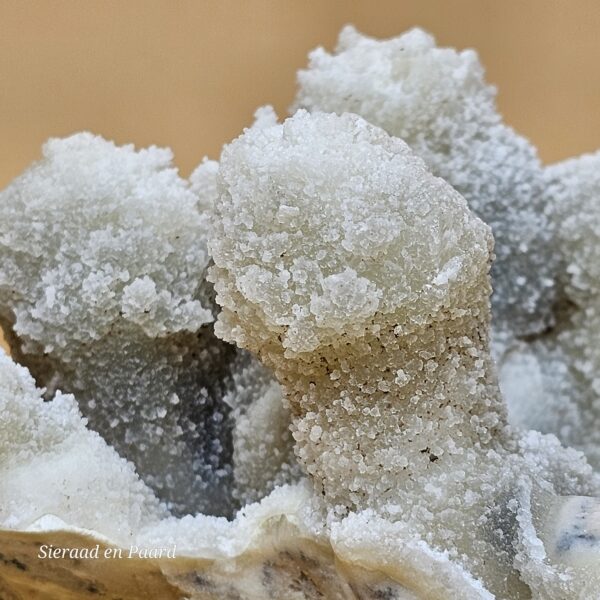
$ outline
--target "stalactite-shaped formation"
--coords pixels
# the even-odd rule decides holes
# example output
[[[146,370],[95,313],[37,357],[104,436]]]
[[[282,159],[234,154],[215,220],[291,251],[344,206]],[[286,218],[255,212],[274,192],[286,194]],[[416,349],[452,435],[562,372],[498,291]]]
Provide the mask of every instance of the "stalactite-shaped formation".
[[[362,35],[350,26],[341,31],[336,51],[331,55],[321,48],[311,52],[308,69],[298,72],[299,89],[294,106],[313,110],[339,113],[353,112],[405,141],[427,164],[433,173],[444,178],[467,199],[470,208],[493,229],[496,259],[492,268],[494,294],[492,302],[496,326],[521,335],[542,332],[552,321],[557,261],[552,245],[555,227],[544,191],[543,170],[534,147],[502,122],[495,106],[495,89],[484,81],[484,71],[475,52],[436,47],[433,37],[417,28],[396,38],[380,41]]]
[[[391,40],[374,40],[347,26],[342,32],[333,55],[320,48],[311,53],[308,68],[298,73],[299,88],[295,105],[316,111],[353,112],[407,142],[429,167],[464,195],[473,211],[493,228],[495,261],[492,268],[495,357],[500,362],[502,390],[506,394],[513,423],[557,435],[564,443],[583,450],[594,465],[600,464],[599,414],[595,407],[600,397],[594,384],[599,363],[596,359],[598,275],[594,253],[597,246],[597,200],[600,196],[598,154],[585,156],[543,169],[531,144],[503,123],[494,103],[495,90],[485,82],[484,71],[475,52],[436,47],[432,36],[417,28]]]
[[[79,134],[63,140],[50,140],[44,147],[44,157],[0,193],[0,314],[15,356],[29,367],[49,398],[57,389],[75,393],[90,426],[133,463],[144,478],[177,514],[201,510],[230,512],[231,446],[227,405],[220,401],[227,389],[226,374],[235,350],[214,337],[212,292],[204,277],[209,258],[206,247],[208,219],[197,207],[198,197],[171,165],[171,151],[153,147],[137,152],[130,146],[119,147],[89,134]]]
[[[168,149],[120,147],[86,133],[46,143],[43,157],[0,194],[0,320],[15,359],[32,372],[0,354],[0,528],[88,527],[118,543],[154,547],[174,544],[189,559],[160,567],[174,586],[205,598],[418,598],[424,600],[559,600],[597,597],[600,592],[600,475],[592,469],[600,464],[600,357],[596,342],[600,334],[600,153],[543,169],[532,146],[502,122],[476,53],[436,47],[433,38],[419,29],[383,42],[344,28],[335,54],[314,50],[307,69],[299,73],[298,110],[281,124],[271,108],[258,109],[255,124],[225,148],[219,163],[205,159],[186,182],[176,174]]]
[[[489,270],[492,242],[489,228],[469,211],[465,200],[442,180],[431,175],[422,161],[401,141],[357,116],[299,112],[282,124],[264,109],[253,127],[224,150],[219,171],[220,192],[215,230],[210,246],[215,264],[210,270],[221,309],[216,326],[216,334],[256,353],[275,373],[291,406],[296,452],[335,521],[357,511],[371,511],[388,523],[403,522],[403,535],[424,541],[434,550],[446,552],[501,598],[525,598],[530,591],[514,566],[524,531],[517,515],[542,494],[588,493],[598,489],[585,462],[575,453],[564,450],[551,438],[514,431],[508,426],[489,351]]]

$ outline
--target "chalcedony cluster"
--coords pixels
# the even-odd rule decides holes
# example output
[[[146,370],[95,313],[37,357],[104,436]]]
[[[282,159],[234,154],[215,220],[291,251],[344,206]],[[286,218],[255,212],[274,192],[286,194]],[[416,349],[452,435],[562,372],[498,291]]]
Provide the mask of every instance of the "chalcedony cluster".
[[[180,554],[201,561],[194,579],[177,579],[189,595],[198,590],[207,598],[578,599],[600,596],[600,358],[596,342],[600,333],[599,154],[544,167],[531,144],[503,123],[476,53],[437,47],[431,35],[417,29],[385,42],[368,38],[349,27],[343,30],[335,53],[317,49],[298,76],[299,90],[289,118],[280,119],[269,106],[257,110],[255,123],[223,149],[219,162],[204,160],[187,181],[178,175],[168,149],[120,147],[87,133],[47,142],[41,159],[0,193],[0,319],[13,357],[0,356],[0,526],[11,529],[43,531],[72,528],[95,533],[117,544],[176,545]]]

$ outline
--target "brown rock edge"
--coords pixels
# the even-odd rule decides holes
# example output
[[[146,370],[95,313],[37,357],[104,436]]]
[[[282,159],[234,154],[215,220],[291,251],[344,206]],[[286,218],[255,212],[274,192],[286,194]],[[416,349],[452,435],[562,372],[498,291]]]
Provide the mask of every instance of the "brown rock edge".
[[[103,550],[110,547],[90,537],[76,533],[58,531],[30,533],[0,530],[0,600],[60,600],[89,599],[132,600],[180,600],[186,598],[193,600],[264,600],[268,599],[305,600],[353,600],[417,598],[404,587],[382,573],[344,564],[338,561],[330,548],[305,539],[274,538],[267,551],[249,551],[236,558],[216,561],[182,557],[174,559],[102,558]],[[56,548],[93,548],[100,544],[100,559],[39,558],[40,546],[52,544]]]

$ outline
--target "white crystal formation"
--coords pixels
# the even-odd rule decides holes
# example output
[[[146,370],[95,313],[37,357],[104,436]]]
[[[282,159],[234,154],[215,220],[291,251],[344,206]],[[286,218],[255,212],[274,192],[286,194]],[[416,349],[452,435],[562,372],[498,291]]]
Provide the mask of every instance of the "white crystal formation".
[[[537,540],[529,507],[545,495],[597,493],[599,484],[580,455],[535,432],[519,432],[508,426],[489,351],[491,230],[469,211],[466,201],[443,180],[435,177],[405,143],[353,114],[338,115],[300,111],[280,125],[273,114],[263,108],[255,125],[226,148],[221,156],[216,226],[209,244],[215,265],[210,271],[221,309],[215,329],[218,335],[254,352],[274,371],[291,406],[296,453],[335,522],[361,511],[370,511],[388,524],[401,523],[404,535],[448,556],[500,598],[528,598],[529,571],[539,573],[540,556],[526,551],[526,543]]]
[[[485,82],[483,69],[475,52],[436,47],[433,37],[417,28],[389,40],[374,40],[349,27],[342,29],[336,50],[331,54],[320,47],[311,53],[308,67],[298,73],[299,90],[294,104],[311,110],[355,113],[406,141],[429,166],[464,195],[470,206],[494,231],[496,260],[492,267],[495,356],[499,361],[502,389],[507,398],[512,423],[556,435],[564,444],[582,450],[596,468],[600,463],[600,382],[597,375],[600,364],[596,340],[600,330],[600,279],[598,249],[600,182],[600,154],[587,155],[545,168],[540,164],[534,147],[502,122],[494,103],[495,90]]]
[[[260,500],[277,487],[297,481],[303,476],[293,450],[294,444],[290,429],[290,411],[284,400],[280,386],[273,378],[269,370],[259,363],[253,355],[242,351],[237,356],[232,366],[232,383],[230,391],[225,395],[224,400],[231,408],[233,454],[232,458],[233,474],[232,495],[242,506]]]
[[[600,465],[600,354],[597,341],[600,333],[600,152],[565,161],[547,168],[545,173],[548,195],[554,199],[557,231],[555,247],[561,259],[560,284],[560,299],[557,310],[557,325],[544,335],[530,341],[512,346],[501,361],[500,372],[513,420],[526,427],[556,434],[564,444],[582,450],[596,470]]]
[[[18,360],[29,367],[50,398],[57,389],[75,394],[89,422],[121,455],[132,461],[145,480],[176,513],[231,510],[227,492],[231,483],[231,435],[227,404],[222,403],[228,364],[236,351],[214,337],[212,292],[206,282],[208,215],[198,209],[213,202],[199,197],[172,167],[170,150],[153,147],[136,152],[132,146],[121,147],[86,133],[45,143],[43,157],[0,193],[0,319]],[[211,163],[204,166],[206,191],[210,189]]]
[[[123,459],[95,432],[88,429],[73,396],[57,393],[52,401],[45,403],[33,379],[26,369],[16,364],[0,350],[0,490],[0,528],[25,529],[44,516],[50,515],[90,530],[98,531],[118,543],[127,544],[143,527],[159,521],[166,514],[152,492],[138,477],[132,465]]]
[[[562,600],[600,595],[600,477],[579,453],[556,440],[583,450],[595,467],[600,462],[598,426],[599,243],[600,154],[542,169],[532,146],[502,123],[475,52],[437,48],[430,35],[416,29],[392,40],[376,41],[346,27],[334,55],[317,49],[300,77],[297,105],[307,107],[280,124],[271,108],[258,109],[255,125],[224,149],[220,163],[205,160],[186,183],[171,166],[169,150],[121,148],[85,133],[46,144],[43,158],[0,194],[0,324],[6,329],[14,357],[30,368],[41,390],[26,370],[0,354],[0,527],[16,529],[86,528],[122,545],[177,546],[187,567],[168,571],[189,593],[212,597],[334,597],[453,599]],[[494,334],[503,399],[490,353],[490,264],[492,268]],[[73,391],[95,434],[65,391]],[[233,521],[217,517],[243,505]]]
[[[521,335],[538,333],[552,323],[557,261],[552,245],[555,225],[544,189],[543,170],[534,147],[502,122],[495,105],[495,89],[485,81],[483,68],[475,51],[437,47],[432,36],[420,29],[413,29],[393,39],[377,40],[364,36],[348,25],[342,30],[334,54],[318,48],[311,53],[308,68],[297,73],[299,86],[295,106],[314,111],[355,113],[403,140],[425,161],[433,173],[444,178],[466,198],[472,210],[493,229],[496,259],[492,268],[494,294],[492,302],[496,326]]]

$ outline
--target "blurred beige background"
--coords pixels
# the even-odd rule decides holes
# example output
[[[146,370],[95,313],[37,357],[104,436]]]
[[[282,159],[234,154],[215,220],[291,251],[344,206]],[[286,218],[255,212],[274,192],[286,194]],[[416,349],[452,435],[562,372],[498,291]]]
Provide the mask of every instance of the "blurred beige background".
[[[125,143],[170,145],[185,175],[207,154],[217,158],[221,146],[251,122],[253,110],[261,104],[272,103],[282,115],[295,95],[295,70],[305,65],[307,52],[319,44],[331,50],[341,25],[350,22],[373,36],[393,36],[416,24],[431,30],[443,45],[477,48],[487,69],[489,79],[500,88],[499,103],[509,123],[536,142],[544,160],[551,161],[600,147],[600,2],[596,0],[321,0],[206,0],[190,1],[145,0],[110,1],[0,0],[0,187],[38,156],[40,144],[49,136],[60,136],[86,129]]]

